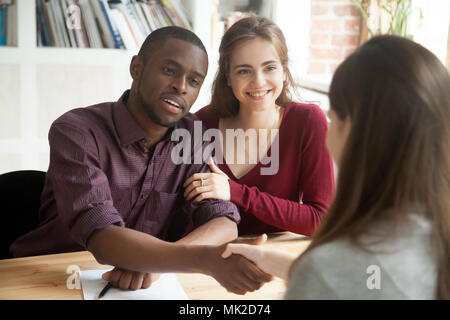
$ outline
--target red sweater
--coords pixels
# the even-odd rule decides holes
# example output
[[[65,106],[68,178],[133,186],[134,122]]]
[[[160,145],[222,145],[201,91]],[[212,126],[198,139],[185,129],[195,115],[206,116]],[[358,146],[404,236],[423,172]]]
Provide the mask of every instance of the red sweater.
[[[279,130],[279,169],[275,175],[261,175],[260,170],[263,165],[259,163],[246,174],[239,179],[234,176],[226,164],[219,164],[219,168],[229,176],[230,180],[231,201],[239,207],[242,220],[238,226],[239,234],[256,234],[283,231],[289,231],[304,235],[311,236],[318,226],[331,200],[334,189],[334,179],[333,164],[325,144],[328,125],[325,115],[318,106],[311,104],[290,103],[286,107]],[[200,110],[196,114],[207,128],[218,128],[218,118],[208,106]]]

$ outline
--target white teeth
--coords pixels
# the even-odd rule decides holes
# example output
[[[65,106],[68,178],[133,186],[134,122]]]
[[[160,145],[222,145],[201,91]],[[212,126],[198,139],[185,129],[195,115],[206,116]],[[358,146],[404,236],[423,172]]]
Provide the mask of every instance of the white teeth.
[[[164,99],[164,101],[168,103],[177,107],[178,108],[180,108],[180,105],[173,101],[169,99]]]
[[[249,92],[249,95],[255,97],[260,97],[266,95],[268,91],[263,91],[265,92],[261,92],[253,93]]]

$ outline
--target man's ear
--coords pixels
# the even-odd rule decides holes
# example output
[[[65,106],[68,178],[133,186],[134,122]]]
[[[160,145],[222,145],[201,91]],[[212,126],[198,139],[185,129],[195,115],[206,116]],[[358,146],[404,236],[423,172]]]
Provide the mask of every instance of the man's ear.
[[[130,65],[130,74],[133,80],[138,80],[140,77],[142,70],[143,72],[144,65],[143,60],[140,56],[136,55],[134,57],[133,55]]]

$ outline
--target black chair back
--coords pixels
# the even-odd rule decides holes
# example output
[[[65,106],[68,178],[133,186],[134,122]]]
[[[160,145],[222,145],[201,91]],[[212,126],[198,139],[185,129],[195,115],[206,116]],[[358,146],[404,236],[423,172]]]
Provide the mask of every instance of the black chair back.
[[[9,246],[19,237],[35,229],[38,225],[38,214],[41,203],[41,195],[45,181],[45,172],[29,170],[17,171],[7,173],[0,175],[0,201],[1,223],[4,229],[0,233],[0,259],[11,258],[9,251]]]

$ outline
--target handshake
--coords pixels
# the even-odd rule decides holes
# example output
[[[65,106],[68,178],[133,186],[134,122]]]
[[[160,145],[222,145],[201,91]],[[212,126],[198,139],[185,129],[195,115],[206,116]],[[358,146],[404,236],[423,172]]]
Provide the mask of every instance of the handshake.
[[[231,243],[227,244],[225,250],[222,254],[222,258],[227,258],[234,254],[237,254],[242,256],[254,263],[261,271],[278,277],[284,280],[288,279],[289,272],[291,265],[297,256],[286,252],[273,249],[265,248],[261,246],[267,239],[267,235],[263,234],[252,244]]]
[[[297,256],[278,250],[261,246],[267,241],[267,235],[263,234],[255,240],[239,240],[219,246],[198,246],[197,248],[201,251],[199,264],[201,264],[202,273],[206,274],[214,278],[228,291],[237,294],[243,294],[257,290],[265,283],[272,280],[273,275],[287,281],[290,268]],[[125,270],[120,268],[116,268],[111,271],[107,272],[102,276],[104,280],[108,281],[115,287],[134,290],[142,288],[147,288],[158,278],[158,274],[143,273]]]

